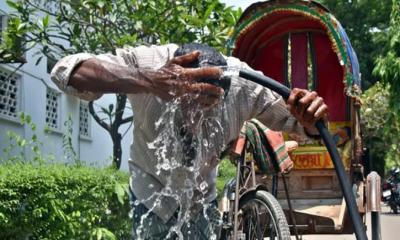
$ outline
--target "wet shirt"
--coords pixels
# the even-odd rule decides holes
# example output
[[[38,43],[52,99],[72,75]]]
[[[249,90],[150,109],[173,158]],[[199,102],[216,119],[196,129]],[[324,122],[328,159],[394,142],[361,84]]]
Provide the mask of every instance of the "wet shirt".
[[[134,126],[129,167],[131,175],[130,186],[137,199],[166,222],[178,209],[190,209],[193,205],[211,202],[216,198],[216,187],[217,167],[221,153],[226,149],[228,145],[238,137],[242,124],[252,118],[256,118],[273,130],[285,131],[293,134],[304,135],[304,129],[288,112],[285,103],[280,96],[266,88],[239,77],[232,77],[228,94],[214,107],[205,111],[198,109],[187,112],[181,109],[179,101],[166,102],[151,94],[127,94],[134,113],[133,118]],[[51,77],[61,90],[86,100],[94,100],[101,97],[102,93],[82,92],[68,85],[70,74],[78,64],[90,58],[96,58],[118,64],[136,68],[152,68],[157,69],[163,66],[172,58],[178,46],[171,44],[162,46],[143,46],[132,48],[116,49],[116,55],[109,54],[95,55],[84,53],[67,56],[58,62],[52,72]],[[228,67],[249,68],[246,64],[233,57],[227,57]],[[195,127],[185,128],[188,124]]]

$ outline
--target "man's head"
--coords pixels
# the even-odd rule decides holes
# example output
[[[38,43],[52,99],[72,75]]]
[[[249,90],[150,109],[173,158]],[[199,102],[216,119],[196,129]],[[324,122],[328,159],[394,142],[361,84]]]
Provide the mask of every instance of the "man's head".
[[[190,44],[185,44],[180,47],[175,51],[174,55],[175,57],[180,56],[191,53],[191,52],[196,51],[200,51],[200,55],[198,59],[198,61],[196,61],[186,67],[196,68],[200,67],[219,66],[224,66],[228,65],[225,59],[220,52],[219,52],[215,49],[205,44],[195,43],[188,43]]]
[[[217,50],[205,44],[195,43],[189,43],[181,46],[174,52],[174,57],[176,57],[191,53],[194,51],[199,51],[200,54],[197,60],[186,66],[192,68],[208,67],[217,66],[227,66],[227,63],[223,55]],[[230,77],[219,79],[202,79],[201,82],[209,83],[222,88],[225,93],[225,98],[228,93],[230,86]]]

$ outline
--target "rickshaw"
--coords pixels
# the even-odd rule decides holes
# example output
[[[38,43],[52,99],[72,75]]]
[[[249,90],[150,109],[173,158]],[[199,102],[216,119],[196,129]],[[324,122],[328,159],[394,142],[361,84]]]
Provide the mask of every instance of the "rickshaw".
[[[379,176],[373,175],[366,180],[362,158],[362,145],[359,110],[360,106],[361,81],[357,57],[342,26],[326,7],[315,1],[274,0],[255,3],[246,9],[237,24],[229,45],[229,54],[238,58],[265,75],[290,88],[301,88],[317,91],[329,107],[329,131],[332,135],[343,164],[345,176],[351,184],[351,193],[355,199],[356,204],[348,208],[338,175],[327,148],[320,140],[306,140],[286,135],[287,140],[293,139],[299,142],[299,148],[290,154],[295,167],[286,177],[289,189],[286,193],[280,176],[278,181],[262,176],[257,181],[264,181],[265,186],[277,187],[276,196],[284,210],[291,230],[295,230],[302,234],[349,234],[354,233],[350,210],[359,214],[363,222],[362,232],[365,228],[365,215],[367,211],[367,204],[373,212],[380,212]]]

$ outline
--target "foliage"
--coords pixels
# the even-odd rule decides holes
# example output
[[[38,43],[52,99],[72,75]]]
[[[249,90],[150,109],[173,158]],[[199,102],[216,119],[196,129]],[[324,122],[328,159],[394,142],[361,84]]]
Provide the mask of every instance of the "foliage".
[[[229,161],[229,159],[222,159],[220,165],[219,163],[218,171],[218,175],[216,184],[218,196],[220,198],[222,195],[223,190],[224,186],[228,181],[236,176],[236,166]]]
[[[37,127],[29,114],[22,112],[18,113],[19,117],[19,122],[24,128],[27,127],[30,129],[31,135],[30,137],[24,137],[12,131],[7,131],[6,147],[2,149],[3,153],[3,157],[0,156],[0,163],[21,163],[27,161],[36,164],[42,164],[50,160],[54,160],[54,156],[52,154],[46,155],[42,154],[41,148],[43,145],[37,134]],[[64,123],[67,129],[63,134],[63,149],[64,155],[67,161],[77,166],[82,165],[81,161],[78,157],[72,143],[72,120],[70,116]],[[45,133],[49,132],[48,125],[45,128]],[[26,154],[32,157],[30,159],[26,159],[25,156]],[[27,154],[28,150],[31,153]]]
[[[206,0],[202,1],[192,0],[179,1],[159,0],[115,0],[111,1],[99,0],[61,0],[57,1],[35,0],[19,0],[15,1],[7,0],[8,5],[15,11],[9,17],[9,22],[0,45],[0,62],[26,62],[22,54],[34,48],[39,49],[37,63],[43,58],[43,54],[49,58],[58,59],[66,55],[82,52],[87,52],[97,54],[116,51],[114,49],[126,46],[136,46],[140,44],[165,44],[170,42],[179,44],[191,42],[205,42],[224,51],[228,36],[241,12],[228,7],[216,0]],[[92,116],[102,127],[108,131],[113,141],[114,146],[113,150],[115,165],[120,166],[121,147],[120,147],[122,136],[118,131],[120,126],[132,121],[132,117],[123,118],[126,102],[126,96],[118,94],[116,102],[111,112],[109,121],[100,118],[95,111],[91,111]]]
[[[140,44],[154,44],[198,42],[206,42],[211,45],[223,49],[227,40],[229,32],[233,27],[240,14],[240,10],[234,10],[215,0],[197,1],[193,0],[179,1],[170,1],[140,0],[136,1],[116,0],[112,1],[94,0],[79,0],[73,1],[61,0],[56,2],[39,0],[6,1],[17,12],[10,15],[10,23],[5,33],[5,40],[1,47],[3,59],[8,59],[3,55],[10,50],[14,50],[15,46],[10,42],[19,36],[19,41],[23,41],[24,52],[38,44],[42,46],[41,51],[46,55],[50,53],[59,55],[59,57],[79,52],[101,53],[112,52],[118,47],[122,47],[126,45],[134,46]],[[17,57],[17,53],[7,57]],[[62,45],[63,40],[68,45]]]
[[[131,221],[128,216],[129,204],[127,191],[128,187],[128,174],[109,169],[96,169],[84,167],[74,154],[74,150],[70,141],[71,129],[64,135],[64,152],[74,160],[73,165],[69,166],[58,164],[45,165],[45,162],[49,163],[49,157],[42,154],[41,149],[42,143],[36,135],[36,126],[29,115],[20,112],[20,123],[29,127],[32,133],[31,138],[25,138],[11,131],[7,132],[9,145],[3,149],[5,159],[0,159],[0,239],[128,239],[131,231]],[[32,151],[32,159],[27,160],[24,156],[26,151]],[[66,122],[67,127],[71,125],[71,120]]]
[[[389,36],[389,52],[385,55],[381,57],[377,60],[377,64],[375,70],[374,68],[374,73],[380,77],[385,85],[389,87],[390,96],[389,99],[389,106],[395,113],[400,114],[400,105],[398,104],[398,100],[400,97],[400,2],[397,0],[393,0],[391,16],[390,23]]]
[[[79,165],[81,164],[80,160],[77,155],[72,143],[72,134],[73,130],[72,125],[73,125],[72,118],[73,117],[69,116],[67,121],[64,122],[64,126],[66,127],[66,131],[63,134],[63,144],[64,156],[68,161],[73,162],[77,165]]]
[[[382,83],[378,82],[361,96],[363,104],[361,110],[363,125],[364,141],[371,157],[373,169],[383,174],[383,169],[389,169],[395,165],[400,165],[400,123],[398,115],[389,109],[389,87],[385,87]]]
[[[362,75],[363,85],[363,89],[367,89],[376,82],[379,78],[372,75],[375,64],[375,60],[378,56],[387,52],[387,46],[386,42],[388,26],[389,26],[390,6],[390,0],[359,0],[355,1],[341,0],[320,0],[323,4],[329,8],[332,13],[341,23],[345,29],[357,54],[360,64],[360,68]]]
[[[36,124],[32,120],[31,116],[22,112],[19,114],[20,124],[25,125],[29,127],[33,134],[30,138],[25,138],[19,135],[12,131],[7,131],[6,136],[7,134],[8,145],[3,150],[2,148],[4,159],[0,158],[0,163],[5,162],[13,162],[11,163],[20,162],[24,161],[25,151],[31,151],[32,161],[37,163],[41,163],[44,161],[44,157],[40,149],[42,142],[38,138],[36,131]]]
[[[124,173],[109,169],[95,169],[83,167],[75,167],[60,165],[44,165],[20,164],[0,164],[0,239],[107,239],[129,239],[131,231],[131,221],[128,216],[129,206],[127,191],[128,176]]]

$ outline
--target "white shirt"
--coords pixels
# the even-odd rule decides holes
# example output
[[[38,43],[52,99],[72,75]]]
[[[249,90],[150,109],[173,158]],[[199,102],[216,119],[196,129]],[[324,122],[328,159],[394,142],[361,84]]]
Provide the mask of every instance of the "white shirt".
[[[129,164],[131,174],[130,185],[135,196],[151,210],[166,222],[171,217],[178,207],[182,209],[191,208],[193,203],[210,202],[216,198],[216,187],[217,167],[220,154],[226,149],[227,145],[238,137],[242,124],[252,118],[256,118],[272,129],[303,135],[305,131],[287,110],[286,105],[280,96],[266,88],[238,77],[233,77],[229,91],[225,99],[212,109],[203,112],[203,119],[194,135],[198,142],[196,149],[197,153],[192,165],[188,166],[183,163],[182,137],[179,133],[181,125],[184,121],[178,104],[171,102],[166,102],[151,94],[127,94],[134,113],[134,137]],[[93,100],[100,97],[102,93],[81,92],[68,85],[69,78],[74,68],[81,62],[90,58],[96,58],[130,67],[149,68],[160,68],[170,60],[178,46],[170,43],[171,45],[117,49],[115,55],[110,54],[94,55],[84,53],[68,56],[59,61],[52,71],[52,80],[65,92],[79,97],[86,100]],[[249,68],[246,64],[233,57],[227,57],[228,67]]]

